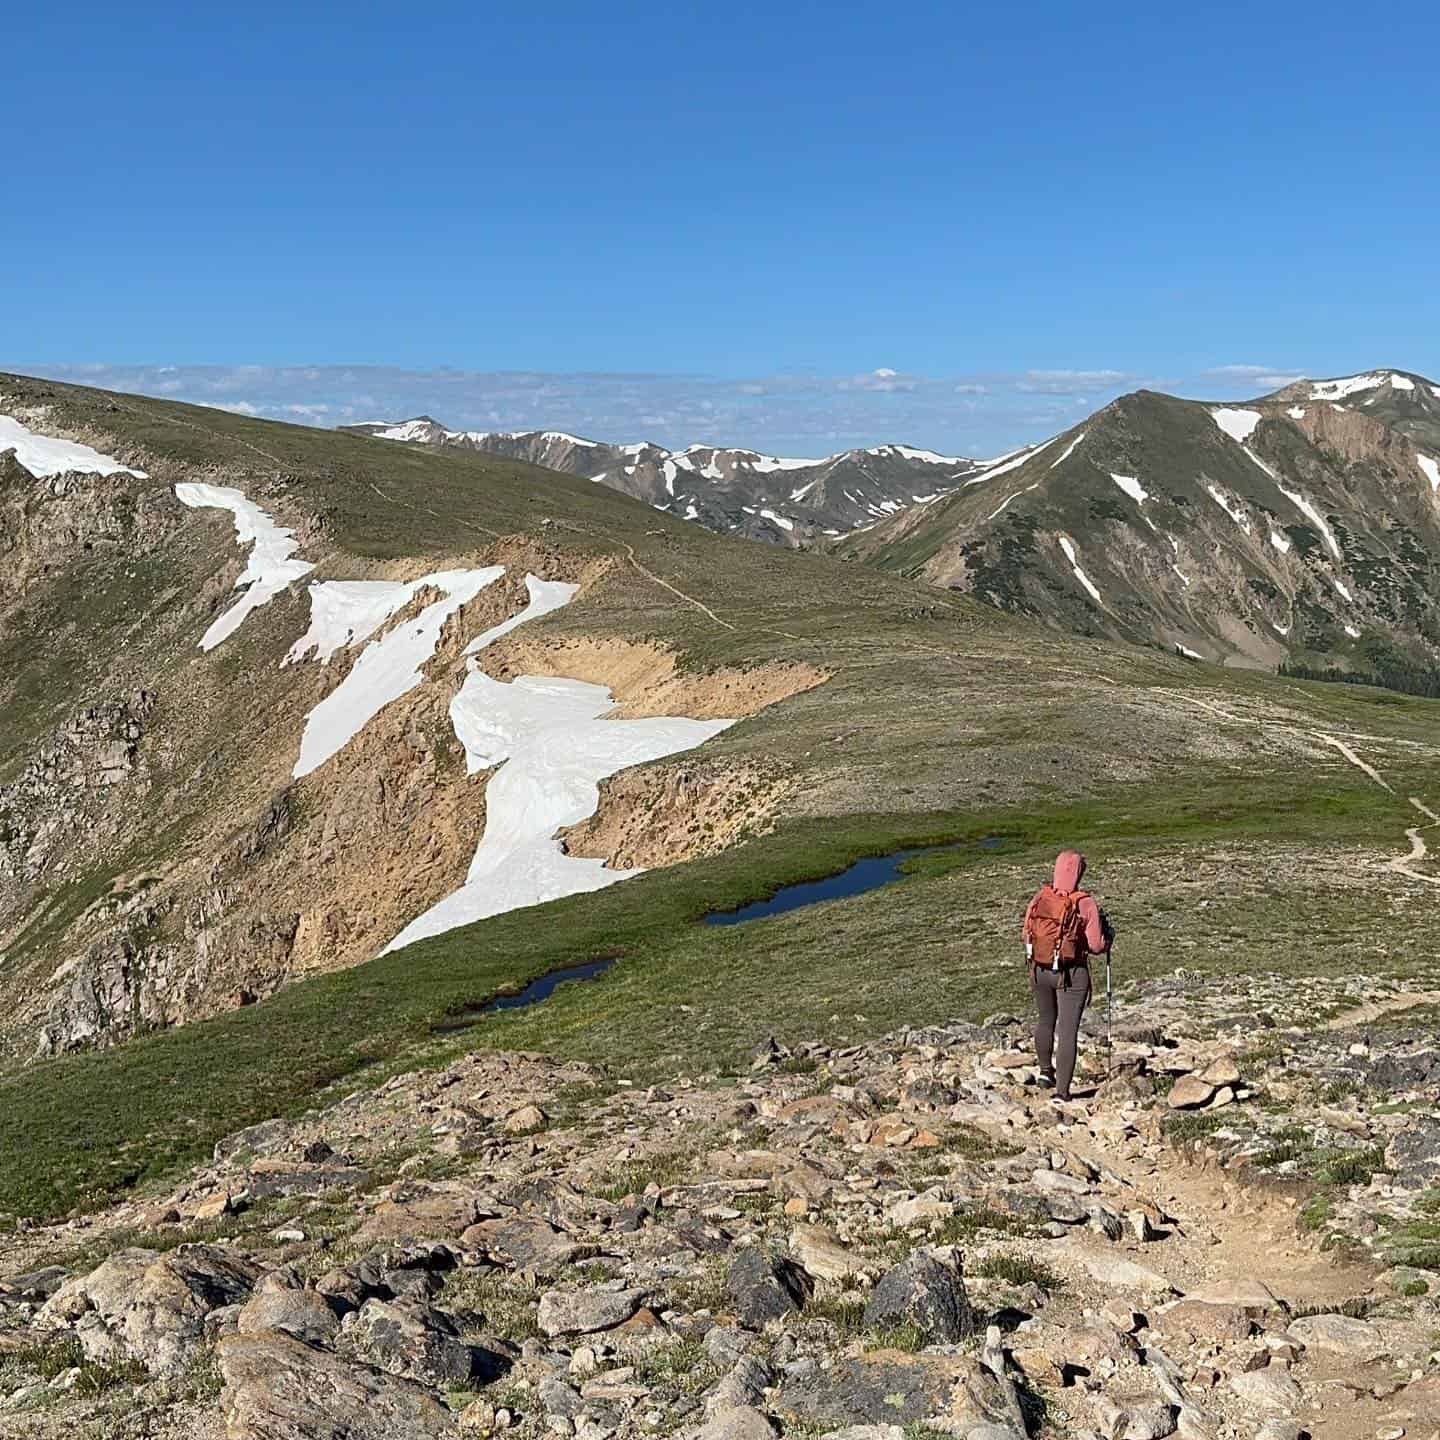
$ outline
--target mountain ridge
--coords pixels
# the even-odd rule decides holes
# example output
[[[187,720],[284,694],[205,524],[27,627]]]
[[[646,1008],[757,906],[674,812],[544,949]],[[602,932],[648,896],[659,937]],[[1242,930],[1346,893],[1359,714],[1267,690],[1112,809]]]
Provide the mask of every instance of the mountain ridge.
[[[505,456],[591,480],[719,533],[797,547],[835,537],[955,486],[987,462],[897,444],[852,449],[816,459],[776,457],[749,448],[696,444],[675,451],[647,441],[615,445],[556,430],[497,432],[452,430],[425,414],[400,422],[376,421],[338,427],[343,432],[392,441]]]
[[[1304,381],[1249,402],[1193,401],[1145,390],[1119,397],[1076,426],[1034,447],[1009,467],[979,473],[950,494],[890,517],[837,542],[840,553],[1077,630],[1164,645],[1196,658],[1272,668],[1297,664],[1363,670],[1391,645],[1430,668],[1440,662],[1440,617],[1433,599],[1440,571],[1440,443],[1440,387],[1400,372],[1375,372],[1345,381]]]

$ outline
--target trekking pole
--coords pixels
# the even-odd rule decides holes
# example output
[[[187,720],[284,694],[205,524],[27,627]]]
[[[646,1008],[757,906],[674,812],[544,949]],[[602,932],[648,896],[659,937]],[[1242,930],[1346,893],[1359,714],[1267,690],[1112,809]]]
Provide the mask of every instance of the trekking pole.
[[[1107,1082],[1112,1078],[1113,1045],[1112,1034],[1112,972],[1111,963],[1113,946],[1106,951],[1106,1030]]]

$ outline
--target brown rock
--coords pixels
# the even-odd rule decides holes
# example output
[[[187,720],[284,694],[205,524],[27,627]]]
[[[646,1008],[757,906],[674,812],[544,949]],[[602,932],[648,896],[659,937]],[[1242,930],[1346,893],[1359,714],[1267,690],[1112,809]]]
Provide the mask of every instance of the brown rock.
[[[1236,1305],[1213,1304],[1186,1298],[1152,1316],[1153,1327],[1162,1335],[1191,1342],[1202,1341],[1212,1342],[1247,1339],[1254,1330],[1254,1323],[1243,1307]]]
[[[1055,1359],[1046,1349],[1036,1346],[1015,1348],[1011,1353],[1012,1360],[1032,1385],[1060,1388],[1064,1383],[1063,1364]]]
[[[382,1242],[404,1238],[446,1240],[458,1237],[481,1217],[482,1198],[468,1187],[452,1182],[440,1182],[432,1185],[409,1183],[395,1191],[356,1231],[355,1238],[361,1242]]]
[[[192,1210],[192,1217],[198,1221],[212,1221],[232,1212],[235,1208],[231,1193],[227,1190],[220,1190],[200,1201]]]
[[[1220,1056],[1199,1073],[1199,1079],[1217,1088],[1238,1086],[1242,1078],[1240,1070],[1232,1058],[1228,1056]]]
[[[510,1135],[521,1135],[536,1132],[544,1129],[548,1122],[548,1116],[537,1106],[532,1104],[521,1107],[510,1114],[504,1122],[504,1130]]]
[[[802,1224],[794,1227],[790,1239],[790,1248],[795,1258],[806,1271],[817,1279],[840,1283],[854,1276],[872,1274],[875,1268],[843,1246],[830,1231],[818,1226]]]
[[[1186,1075],[1178,1078],[1167,1096],[1167,1105],[1174,1110],[1181,1110],[1198,1108],[1207,1104],[1216,1092],[1217,1086],[1195,1075]]]

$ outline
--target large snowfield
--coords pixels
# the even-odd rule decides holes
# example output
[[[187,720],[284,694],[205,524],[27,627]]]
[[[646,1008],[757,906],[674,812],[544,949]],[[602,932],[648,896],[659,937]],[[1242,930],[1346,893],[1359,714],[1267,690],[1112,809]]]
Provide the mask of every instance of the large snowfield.
[[[604,719],[614,702],[607,688],[572,679],[525,677],[504,684],[481,672],[473,655],[517,628],[571,603],[579,587],[526,575],[527,605],[467,643],[467,676],[450,705],[451,723],[466,752],[469,774],[499,766],[486,791],[486,824],[463,886],[412,921],[385,949],[390,951],[474,921],[572,894],[595,891],[642,872],[609,869],[599,860],[567,856],[556,833],[593,815],[599,804],[599,782],[623,769],[693,748],[736,722],[676,718]],[[506,573],[502,565],[429,574],[414,581],[323,581],[310,584],[311,622],[281,663],[302,663],[313,655],[324,666],[340,651],[365,646],[340,684],[308,713],[294,772],[297,778],[311,773],[346,747],[385,707],[421,683],[448,620]],[[294,538],[237,490],[202,484],[176,485],[176,497],[191,507],[218,506],[234,514],[238,542],[253,548],[238,584],[250,587],[207,631],[201,643],[206,651],[232,634],[247,614],[314,567],[294,558]],[[417,596],[432,589],[440,596],[377,640],[370,638]]]
[[[473,668],[449,708],[454,729],[465,748],[470,772],[500,765],[486,791],[486,827],[463,886],[414,920],[386,947],[388,951],[506,911],[604,887],[641,872],[607,869],[602,861],[565,855],[555,832],[593,815],[599,803],[599,781],[628,767],[694,748],[735,722],[662,718],[626,720],[600,718],[614,705],[608,688],[575,680],[522,677],[507,685]]]

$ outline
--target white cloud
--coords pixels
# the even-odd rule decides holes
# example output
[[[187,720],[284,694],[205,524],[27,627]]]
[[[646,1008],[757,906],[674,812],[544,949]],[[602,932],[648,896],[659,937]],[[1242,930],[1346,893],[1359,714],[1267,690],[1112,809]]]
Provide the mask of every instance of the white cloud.
[[[649,440],[677,448],[693,442],[737,445],[777,454],[818,454],[882,443],[906,443],[948,454],[993,455],[1047,437],[1137,385],[1209,399],[1244,398],[1266,388],[1267,367],[1226,366],[1191,377],[1146,377],[1115,367],[991,371],[925,376],[884,367],[853,375],[790,372],[729,378],[701,375],[424,370],[384,366],[88,366],[44,367],[50,376],[121,391],[180,398],[253,416],[328,425],[429,414],[451,427],[490,430],[558,429],[619,443]]]
[[[1227,384],[1247,383],[1256,389],[1265,390],[1279,389],[1305,378],[1305,371],[1283,367],[1239,363],[1214,366],[1202,372],[1203,377]]]
[[[1136,377],[1125,372],[1111,369],[1084,370],[1074,369],[1034,369],[1026,371],[1016,384],[1016,388],[1023,392],[1056,395],[1068,395],[1080,393],[1092,393],[1116,387]]]

